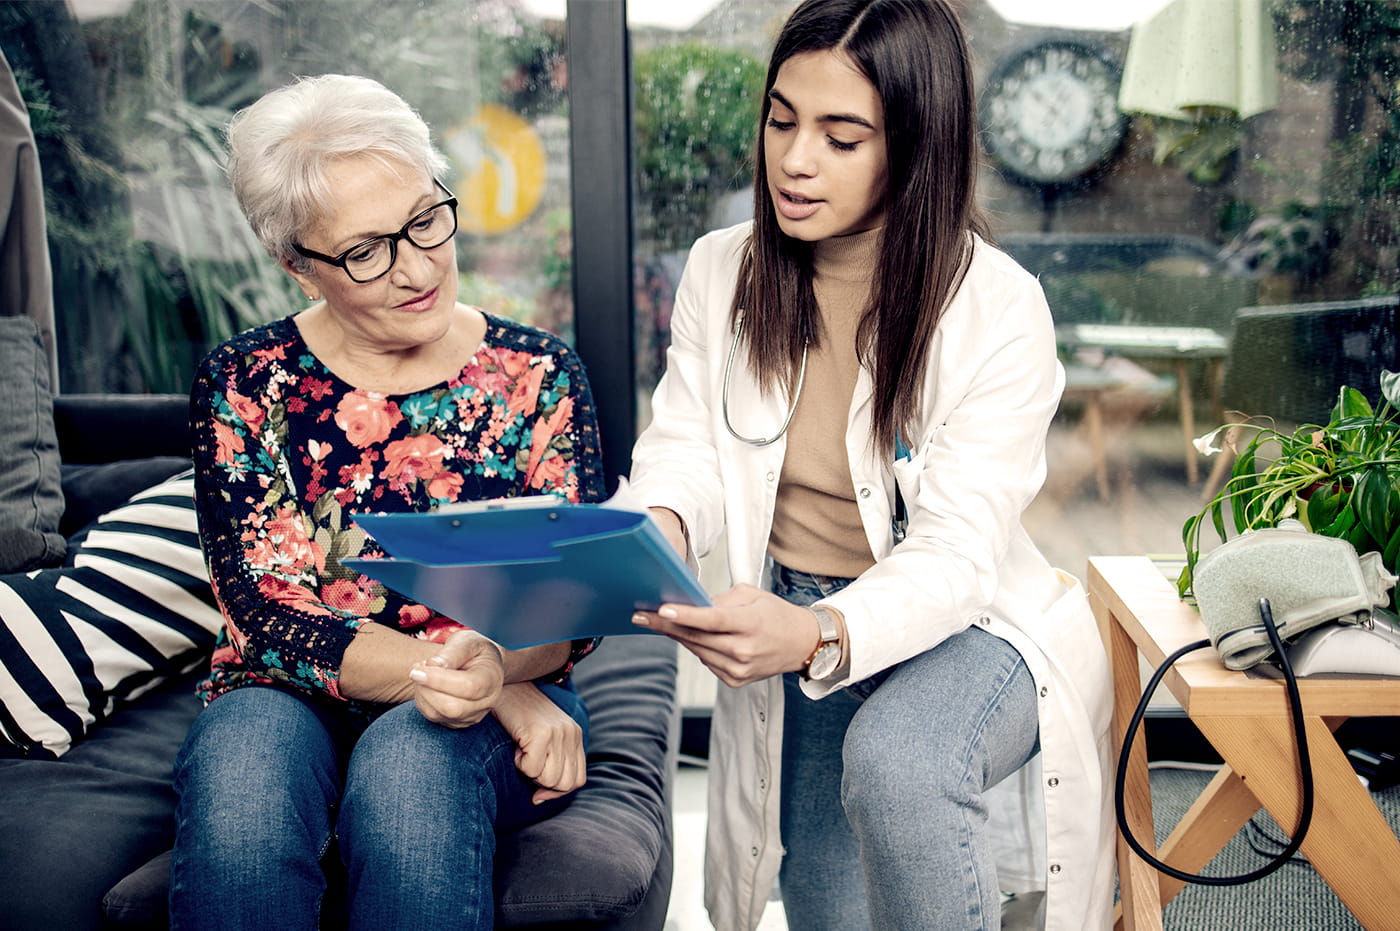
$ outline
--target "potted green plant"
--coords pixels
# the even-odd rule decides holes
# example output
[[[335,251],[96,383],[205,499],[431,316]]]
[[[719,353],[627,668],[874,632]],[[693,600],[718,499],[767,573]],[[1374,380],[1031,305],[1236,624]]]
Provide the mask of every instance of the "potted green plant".
[[[1296,518],[1315,533],[1346,539],[1361,553],[1378,551],[1386,568],[1394,574],[1400,554],[1400,421],[1400,373],[1384,372],[1380,379],[1381,397],[1375,407],[1359,390],[1343,386],[1326,425],[1305,424],[1288,433],[1260,420],[1226,424],[1197,441],[1206,452],[1219,452],[1221,439],[1239,449],[1228,479],[1198,514],[1188,518],[1183,527],[1186,561],[1177,583],[1182,598],[1191,594],[1193,571],[1199,558],[1202,528],[1210,525],[1222,543],[1233,533],[1275,526],[1284,518]]]

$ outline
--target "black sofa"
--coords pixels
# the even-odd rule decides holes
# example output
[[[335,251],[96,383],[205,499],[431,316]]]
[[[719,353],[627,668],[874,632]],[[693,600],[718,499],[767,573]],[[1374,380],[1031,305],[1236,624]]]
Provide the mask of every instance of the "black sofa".
[[[174,798],[169,782],[174,756],[198,708],[190,687],[203,670],[180,674],[103,715],[57,759],[26,757],[12,746],[0,748],[0,922],[9,931],[78,931],[93,929],[166,927],[165,895]],[[498,858],[498,927],[661,929],[672,883],[671,793],[679,731],[675,645],[660,636],[610,637],[575,669],[576,684],[591,712],[588,782],[565,813],[502,840]],[[70,563],[88,523],[120,506],[133,494],[188,467],[187,400],[179,396],[76,396],[55,397],[53,414],[61,456],[65,510],[62,532],[70,537]],[[7,625],[0,609],[0,636]]]

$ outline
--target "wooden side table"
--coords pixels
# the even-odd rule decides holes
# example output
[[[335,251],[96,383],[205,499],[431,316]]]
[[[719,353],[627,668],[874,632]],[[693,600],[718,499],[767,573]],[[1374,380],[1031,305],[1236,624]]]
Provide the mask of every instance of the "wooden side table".
[[[1296,825],[1302,805],[1297,760],[1283,681],[1253,677],[1224,667],[1214,650],[1207,648],[1182,657],[1162,681],[1226,763],[1162,845],[1156,849],[1145,744],[1141,730],[1131,750],[1125,788],[1125,815],[1136,839],[1159,859],[1181,870],[1198,873],[1262,806],[1288,832]],[[1299,683],[1315,781],[1315,814],[1300,850],[1358,920],[1368,929],[1400,929],[1400,843],[1332,735],[1349,716],[1400,716],[1400,679],[1301,679]],[[1120,743],[1141,693],[1139,653],[1155,668],[1175,649],[1208,635],[1195,609],[1178,598],[1174,586],[1147,557],[1091,557],[1088,570],[1088,594],[1111,660],[1115,691],[1114,732]],[[1162,909],[1185,885],[1142,862],[1121,837],[1116,844],[1121,904],[1116,928],[1162,930]]]
[[[1093,347],[1134,360],[1170,360],[1175,372],[1184,461],[1188,484],[1195,485],[1198,479],[1198,453],[1193,444],[1196,432],[1191,376],[1193,363],[1203,363],[1211,396],[1211,416],[1221,419],[1221,390],[1225,359],[1228,353],[1228,338],[1211,328],[1145,325],[1091,324],[1067,324],[1056,327],[1057,343],[1068,350]]]
[[[1089,446],[1097,491],[1100,501],[1108,501],[1110,496],[1108,473],[1107,440],[1109,418],[1105,416],[1105,409],[1114,398],[1131,397],[1157,398],[1169,393],[1176,387],[1172,376],[1151,376],[1147,381],[1127,381],[1099,368],[1071,362],[1064,364],[1066,382],[1062,394],[1062,401],[1083,403],[1083,426]]]

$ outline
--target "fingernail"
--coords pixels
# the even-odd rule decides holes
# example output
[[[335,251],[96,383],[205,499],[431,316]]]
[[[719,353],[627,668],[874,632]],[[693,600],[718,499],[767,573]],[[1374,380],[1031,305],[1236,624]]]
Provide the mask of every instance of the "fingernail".
[[[636,625],[645,627],[649,626],[649,620],[644,614],[637,613],[632,616],[631,621]]]
[[[668,606],[664,606],[659,609],[657,613],[662,617],[670,619],[673,619],[677,617],[677,612],[675,608]]]
[[[415,667],[410,670],[409,675],[410,679],[416,682],[422,683],[426,681],[426,673],[423,669]]]
[[[435,655],[424,661],[427,664],[440,667],[445,666],[446,662],[444,658],[440,655]]]

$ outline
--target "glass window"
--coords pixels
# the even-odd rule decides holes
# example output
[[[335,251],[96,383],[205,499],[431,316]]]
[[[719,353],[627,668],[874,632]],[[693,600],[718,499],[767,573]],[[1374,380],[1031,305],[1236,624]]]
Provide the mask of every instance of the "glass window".
[[[1396,310],[1372,299],[1398,291],[1400,110],[1396,4],[1313,0],[1242,3],[1240,26],[1210,25],[1211,39],[1171,33],[1179,2],[1148,0],[1102,4],[1032,0],[970,0],[960,5],[976,62],[985,155],[979,194],[999,244],[1041,279],[1056,326],[1069,382],[1049,439],[1049,476],[1027,519],[1033,535],[1054,562],[1081,574],[1091,553],[1181,553],[1181,524],[1222,479],[1218,466],[1190,444],[1235,408],[1287,422],[1325,417],[1342,377],[1375,399],[1380,369],[1398,365]],[[653,384],[663,364],[671,299],[687,247],[698,234],[748,217],[756,104],[774,33],[797,3],[782,0],[713,0],[690,5],[691,17],[662,26],[633,21],[639,379]],[[1153,97],[1162,86],[1208,78],[1209,65],[1236,65],[1246,77],[1244,97],[1231,99],[1219,83],[1203,88],[1208,105]],[[1258,306],[1307,305],[1266,326]],[[1360,301],[1362,310],[1329,315],[1315,304]],[[1223,52],[1218,37],[1229,31],[1238,39]]]
[[[254,323],[287,314],[306,303],[291,281],[258,247],[236,207],[221,170],[221,130],[234,111],[297,75],[345,71],[379,79],[421,112],[452,167],[444,182],[460,200],[458,244],[462,300],[572,337],[573,313],[567,242],[570,228],[564,20],[543,20],[513,0],[72,0],[68,3],[24,2],[0,4],[0,44],[28,103],[44,175],[62,385],[65,391],[186,391],[196,359],[213,344]]]
[[[640,423],[649,420],[648,396],[663,370],[672,298],[690,245],[705,232],[739,222],[751,216],[754,144],[761,93],[773,36],[797,3],[793,0],[762,0],[743,4],[704,2],[679,4],[664,23],[637,12],[630,17],[633,81],[634,163],[637,180],[634,218],[638,367]]]
[[[1000,245],[1041,278],[1057,327],[1069,384],[1050,436],[1050,474],[1028,520],[1053,561],[1079,572],[1088,553],[1180,551],[1179,525],[1222,476],[1188,442],[1238,409],[1288,420],[1323,417],[1339,377],[1375,398],[1378,369],[1397,364],[1394,312],[1374,302],[1336,318],[1313,305],[1381,298],[1398,290],[1400,131],[1394,3],[1293,0],[1241,5],[1261,12],[1239,55],[1256,77],[1248,100],[1158,101],[1133,75],[1133,59],[1151,51],[1145,28],[1179,4],[1165,0],[1094,4],[1032,0],[965,0],[961,6],[977,64],[986,156],[980,192]],[[565,2],[560,0],[72,0],[64,2],[0,3],[0,44],[28,103],[44,173],[62,385],[66,391],[185,391],[196,356],[232,331],[300,307],[301,295],[253,243],[220,174],[220,130],[232,111],[297,74],[347,70],[380,78],[423,112],[454,167],[446,183],[463,202],[458,243],[464,300],[574,336]],[[633,230],[637,421],[650,418],[646,401],[663,367],[673,293],[691,241],[749,215],[756,100],[774,34],[797,0],[631,0],[627,6],[632,72]],[[1192,55],[1214,45],[1159,34],[1148,75],[1208,73]],[[1242,308],[1309,307],[1292,315]],[[1064,533],[1068,514],[1086,529]]]

